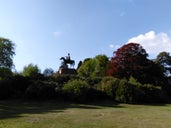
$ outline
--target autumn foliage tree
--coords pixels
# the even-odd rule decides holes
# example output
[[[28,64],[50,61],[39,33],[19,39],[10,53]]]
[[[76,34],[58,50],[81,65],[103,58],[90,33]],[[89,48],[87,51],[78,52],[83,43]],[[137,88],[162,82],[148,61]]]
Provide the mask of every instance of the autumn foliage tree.
[[[148,56],[145,49],[139,44],[135,43],[130,43],[123,45],[123,46],[113,53],[113,57],[111,59],[109,66],[108,74],[115,77],[120,78],[124,78],[129,79],[131,76],[139,80],[140,82],[145,83],[155,83],[155,82],[158,77],[160,77],[161,72],[160,72],[158,67],[150,60],[147,58]]]

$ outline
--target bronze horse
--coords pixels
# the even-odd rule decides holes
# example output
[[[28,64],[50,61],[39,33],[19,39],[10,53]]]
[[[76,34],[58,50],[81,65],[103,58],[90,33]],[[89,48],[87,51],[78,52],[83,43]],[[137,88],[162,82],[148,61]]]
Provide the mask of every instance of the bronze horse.
[[[75,64],[75,61],[74,60],[66,59],[63,57],[61,57],[60,60],[63,60],[64,64],[65,65],[70,64],[70,68],[72,65],[74,68]]]

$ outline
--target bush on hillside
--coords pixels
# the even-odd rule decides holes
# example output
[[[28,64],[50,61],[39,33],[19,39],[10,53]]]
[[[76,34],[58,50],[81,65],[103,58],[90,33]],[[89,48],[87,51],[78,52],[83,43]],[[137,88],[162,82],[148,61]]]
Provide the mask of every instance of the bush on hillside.
[[[116,91],[116,99],[115,97],[116,101],[118,101],[124,103],[142,103],[146,102],[145,100],[146,98],[145,99],[146,95],[145,92],[138,87],[128,82],[128,81],[124,79],[123,78],[120,82],[118,87]]]
[[[145,101],[151,103],[156,103],[167,102],[168,100],[168,98],[166,94],[162,89],[161,87],[152,85],[153,84],[145,84],[141,86],[140,89],[146,94]]]
[[[95,86],[101,82],[102,78],[103,77],[89,77],[85,79],[87,81],[88,85],[92,86],[91,87]]]
[[[65,94],[69,100],[77,101],[82,102],[80,101],[85,101],[87,97],[86,98],[87,94],[87,91],[88,93],[89,86],[86,81],[78,80],[71,80],[69,81],[64,85],[63,90]]]
[[[13,94],[12,84],[11,81],[10,81],[7,79],[2,79],[4,80],[0,80],[0,99],[4,99],[2,100],[12,98]]]
[[[16,75],[12,77],[11,76],[10,80],[12,84],[12,88],[14,92],[15,93],[13,97],[16,98],[23,98],[24,94],[26,90],[30,84],[31,82],[30,83],[30,78],[21,76],[22,75]]]
[[[69,81],[70,80],[77,79],[79,78],[75,75],[68,75],[66,74],[60,75],[56,73],[54,73],[51,77],[51,81],[57,82],[58,84],[63,85]]]
[[[57,94],[55,88],[56,90],[56,83],[52,82],[40,81],[34,81],[27,89],[25,93],[25,97],[26,99],[37,100],[35,99],[40,100],[48,100],[55,99]]]
[[[116,91],[119,85],[120,81],[119,79],[112,77],[104,77],[101,82],[100,86],[100,90],[103,92],[105,92],[107,96],[108,96],[112,99],[115,99],[116,93]]]

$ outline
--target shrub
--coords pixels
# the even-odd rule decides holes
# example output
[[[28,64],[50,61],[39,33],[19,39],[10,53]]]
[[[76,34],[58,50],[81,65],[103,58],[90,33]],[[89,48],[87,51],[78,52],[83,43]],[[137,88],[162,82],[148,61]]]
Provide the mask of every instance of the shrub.
[[[116,93],[116,91],[119,85],[120,81],[119,79],[112,77],[104,77],[101,82],[100,89],[101,87],[101,91],[105,92],[110,98],[115,99]]]
[[[0,80],[0,99],[8,99],[12,97],[13,95],[13,91],[11,81],[10,81],[7,79],[2,79],[4,80]]]
[[[87,78],[86,79],[86,80],[89,86],[90,85],[92,87],[100,83],[102,79],[102,77],[89,77]]]
[[[167,101],[167,97],[165,93],[162,91],[161,87],[159,87],[149,84],[145,84],[143,85],[136,81],[132,79],[131,81],[121,80],[121,81],[116,91],[116,100],[120,102],[129,103],[158,103],[165,102]]]
[[[28,77],[24,77],[20,75],[16,75],[12,77],[10,78],[12,79],[10,79],[12,83],[12,87],[14,92],[15,93],[13,97],[16,98],[22,98],[26,90],[30,84],[30,79]]]
[[[75,79],[77,79],[77,76],[73,75],[68,75],[66,74],[60,75],[56,73],[52,75],[51,80],[56,82],[61,85],[65,84],[66,83],[70,80]]]
[[[142,84],[141,83],[136,80],[138,79],[135,79],[135,78],[131,76],[129,79],[128,83],[129,81],[129,83],[138,87],[142,86]]]
[[[56,84],[53,82],[38,81],[34,81],[27,89],[25,93],[25,98],[27,99],[31,99],[35,100],[33,99],[44,100],[55,99],[56,97],[56,90],[55,92]]]
[[[166,93],[164,93],[164,91],[160,88],[162,87],[151,85],[153,84],[145,84],[141,86],[140,89],[144,91],[146,95],[146,97],[144,97],[145,101],[148,102],[153,103],[157,103],[166,102],[168,99]]]
[[[116,91],[116,99],[115,97],[116,101],[117,101],[125,103],[144,103],[145,93],[136,85],[134,84],[136,83],[132,84],[126,80],[124,79],[123,78],[120,82],[118,87]]]
[[[125,80],[121,80],[118,87],[116,91],[116,99],[117,101],[127,103],[132,101],[132,98],[130,94],[132,93],[128,85],[128,82]]]
[[[95,101],[100,101],[108,99],[108,96],[105,94],[107,93],[105,93],[100,90],[98,90],[94,88],[89,88],[87,92],[86,99],[86,101],[90,102]]]
[[[87,97],[86,97],[88,90],[89,87],[86,81],[78,80],[71,80],[69,81],[64,85],[63,90],[68,99],[75,101],[80,101],[78,102],[85,101]]]

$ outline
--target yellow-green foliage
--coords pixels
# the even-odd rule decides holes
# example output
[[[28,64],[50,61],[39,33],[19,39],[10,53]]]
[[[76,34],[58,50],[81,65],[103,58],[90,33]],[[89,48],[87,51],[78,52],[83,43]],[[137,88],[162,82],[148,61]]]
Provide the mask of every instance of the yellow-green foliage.
[[[86,95],[88,91],[89,86],[88,85],[86,81],[78,80],[71,80],[69,81],[65,84],[64,85],[63,90],[66,96],[68,96],[69,99],[78,101],[82,101],[86,100]]]
[[[106,74],[107,66],[109,61],[106,55],[98,55],[93,58],[89,58],[84,60],[84,61],[81,65],[78,70],[78,75],[81,76],[85,77],[100,76],[105,76]]]

